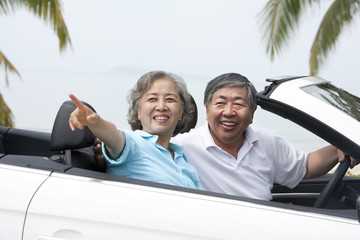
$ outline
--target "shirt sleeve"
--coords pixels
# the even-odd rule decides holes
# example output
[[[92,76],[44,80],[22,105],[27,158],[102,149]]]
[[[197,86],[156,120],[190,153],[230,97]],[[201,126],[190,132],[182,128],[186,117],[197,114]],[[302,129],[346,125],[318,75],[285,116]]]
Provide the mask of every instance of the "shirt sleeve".
[[[103,142],[102,145],[102,151],[104,155],[104,159],[106,160],[108,166],[122,165],[126,163],[130,152],[134,144],[132,139],[128,131],[124,130],[118,130],[120,131],[124,134],[125,138],[125,145],[123,150],[119,157],[120,158],[114,159],[110,158],[105,144]]]
[[[274,182],[286,186],[290,188],[293,188],[302,180],[306,173],[307,169],[307,161],[309,153],[297,150],[284,139],[278,136],[274,136],[272,150],[274,161],[275,173],[275,177]]]

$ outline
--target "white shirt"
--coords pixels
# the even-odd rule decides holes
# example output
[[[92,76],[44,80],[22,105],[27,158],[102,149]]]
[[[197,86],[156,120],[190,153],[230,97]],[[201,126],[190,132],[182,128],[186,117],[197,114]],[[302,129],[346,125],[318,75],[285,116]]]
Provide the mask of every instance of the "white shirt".
[[[270,134],[264,131],[255,131],[249,126],[246,130],[244,143],[239,151],[236,159],[216,145],[209,131],[207,122],[205,125],[197,129],[192,129],[189,133],[179,134],[170,141],[184,147],[184,152],[187,157],[189,163],[197,169],[200,180],[205,190],[239,196],[267,200],[272,200],[271,192],[274,182],[292,188],[296,186],[303,178],[306,174],[308,153],[297,151],[282,138]]]

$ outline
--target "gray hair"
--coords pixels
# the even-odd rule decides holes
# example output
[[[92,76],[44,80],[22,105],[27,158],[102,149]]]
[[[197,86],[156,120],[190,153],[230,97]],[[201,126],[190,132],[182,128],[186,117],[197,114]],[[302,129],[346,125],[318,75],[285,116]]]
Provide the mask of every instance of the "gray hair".
[[[245,77],[237,73],[226,73],[228,74],[223,74],[210,81],[207,85],[204,95],[204,105],[208,108],[211,103],[212,99],[215,92],[220,89],[224,87],[234,87],[245,88],[247,91],[249,104],[252,111],[254,113],[257,107],[255,95],[257,91],[256,90],[252,83]]]
[[[184,130],[186,123],[192,119],[195,107],[191,100],[191,95],[187,91],[186,83],[182,78],[172,73],[161,71],[151,71],[141,76],[133,88],[129,92],[127,99],[129,104],[128,117],[128,122],[133,130],[139,130],[143,129],[142,125],[138,118],[138,113],[140,102],[141,97],[155,80],[165,78],[171,80],[175,83],[179,96],[180,94],[181,104],[182,118],[177,124],[173,134],[173,136]]]

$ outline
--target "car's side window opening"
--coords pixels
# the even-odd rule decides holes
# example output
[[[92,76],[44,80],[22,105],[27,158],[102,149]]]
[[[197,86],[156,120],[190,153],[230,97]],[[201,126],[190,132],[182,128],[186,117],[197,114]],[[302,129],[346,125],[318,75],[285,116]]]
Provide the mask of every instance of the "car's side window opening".
[[[290,121],[272,113],[265,111],[260,108],[258,108],[255,115],[253,124],[256,128],[260,129],[264,129],[277,135],[285,139],[293,145],[297,149],[310,152],[325,146],[329,145],[329,143],[309,131],[298,125]]]
[[[331,144],[313,133],[294,123],[289,120],[267,111],[265,111],[260,108],[258,108],[253,124],[258,128],[264,129],[277,135],[285,139],[289,142],[296,148],[304,151],[311,152],[318,149]],[[360,167],[359,165],[354,168],[348,170],[348,175],[354,175],[356,176],[360,174]],[[337,165],[328,173],[333,173],[338,165]]]

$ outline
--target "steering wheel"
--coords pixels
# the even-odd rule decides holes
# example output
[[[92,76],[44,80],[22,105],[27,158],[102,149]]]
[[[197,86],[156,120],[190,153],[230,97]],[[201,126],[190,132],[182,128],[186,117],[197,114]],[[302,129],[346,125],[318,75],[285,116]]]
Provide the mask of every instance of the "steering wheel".
[[[314,206],[316,208],[323,208],[326,204],[335,190],[337,186],[343,178],[350,165],[350,158],[347,154],[344,161],[340,163],[338,167],[332,177],[328,183],[324,188],[317,199]]]

